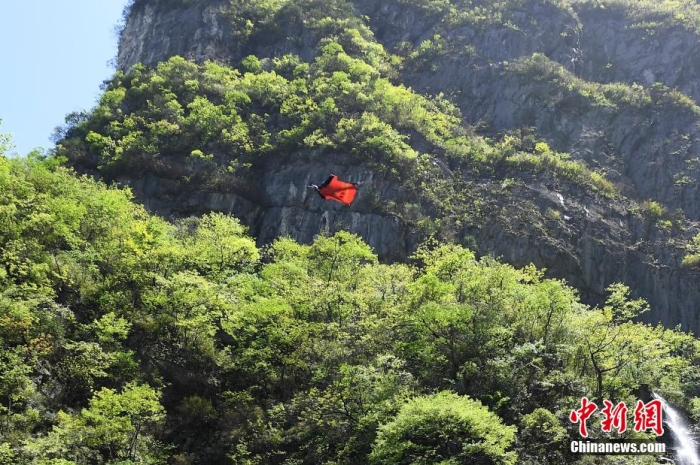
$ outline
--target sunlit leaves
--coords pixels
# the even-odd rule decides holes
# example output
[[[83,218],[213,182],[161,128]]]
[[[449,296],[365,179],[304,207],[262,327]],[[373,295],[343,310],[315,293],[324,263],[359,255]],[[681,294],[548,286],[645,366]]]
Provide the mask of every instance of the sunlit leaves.
[[[189,227],[194,227],[194,231],[182,231],[188,233],[183,238],[188,247],[187,260],[203,272],[208,273],[215,273],[223,278],[229,270],[241,271],[251,266],[260,256],[253,240],[245,234],[245,229],[237,219],[223,214],[212,213],[203,217]]]
[[[517,455],[507,451],[514,439],[515,428],[503,425],[498,417],[490,412],[477,401],[444,391],[434,395],[415,398],[403,406],[400,412],[392,421],[381,426],[370,457],[373,463],[470,463],[481,462],[499,464],[515,464]]]
[[[623,398],[644,382],[682,404],[698,396],[698,345],[691,335],[632,322],[647,307],[620,285],[612,286],[606,305],[592,309],[579,302],[574,290],[532,266],[518,269],[457,246],[433,242],[419,248],[410,264],[380,264],[374,251],[357,236],[344,231],[318,237],[306,245],[283,237],[260,251],[238,220],[219,212],[169,223],[131,202],[131,193],[93,181],[38,159],[23,161],[0,158],[0,212],[10,221],[0,223],[0,435],[0,459],[17,463],[163,463],[168,453],[158,441],[171,442],[175,461],[198,454],[213,464],[226,457],[262,462],[275,457],[322,462],[362,463],[400,460],[469,460],[487,456],[491,462],[512,463],[512,430],[496,417],[521,427],[520,439],[539,438],[537,428],[563,438],[557,412],[579,395]],[[336,136],[351,137],[350,130],[394,130],[368,114],[359,126],[335,124]],[[553,446],[536,450],[556,464],[561,452]],[[340,88],[357,84],[349,76],[336,75]],[[161,408],[157,391],[145,385],[163,386],[166,401]],[[342,108],[328,104],[330,124]],[[204,114],[218,104],[198,99]],[[418,448],[410,444],[415,437],[428,438]],[[167,406],[169,422],[161,423]]]
[[[111,463],[118,460],[142,463],[160,463],[157,444],[153,444],[152,438],[143,433],[164,418],[164,409],[160,402],[160,393],[149,386],[134,384],[127,385],[120,393],[106,387],[97,392],[90,401],[89,407],[82,410],[78,416],[59,411],[58,423],[47,436],[29,444],[27,448],[31,454],[49,462],[52,458],[71,459],[81,463],[89,462],[100,463],[105,459]]]
[[[408,142],[407,132],[417,131],[433,144],[446,148],[458,137],[459,116],[455,107],[439,97],[433,101],[386,79],[386,54],[381,47],[367,38],[368,30],[354,28],[340,34],[337,40],[326,40],[320,45],[319,56],[311,63],[302,63],[297,56],[285,55],[263,65],[256,57],[248,57],[243,64],[245,73],[211,62],[199,66],[175,56],[152,70],[137,66],[127,75],[117,74],[105,92],[100,104],[90,117],[64,132],[68,138],[58,150],[83,144],[89,152],[97,155],[98,165],[109,178],[116,169],[164,169],[158,159],[174,155],[184,161],[188,171],[207,175],[210,179],[237,173],[226,168],[234,161],[255,162],[253,155],[267,154],[274,155],[285,154],[291,149],[347,150],[363,158],[401,164],[418,156]],[[189,155],[200,152],[207,155],[207,162],[203,164]],[[330,20],[313,26],[321,28],[333,27]],[[69,159],[75,152],[65,151]]]

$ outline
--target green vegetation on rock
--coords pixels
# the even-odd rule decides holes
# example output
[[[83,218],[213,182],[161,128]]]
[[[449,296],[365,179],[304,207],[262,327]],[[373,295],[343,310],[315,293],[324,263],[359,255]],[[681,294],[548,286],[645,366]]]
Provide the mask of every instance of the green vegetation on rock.
[[[633,391],[644,383],[686,407],[697,401],[698,343],[691,335],[631,321],[646,307],[642,301],[630,300],[625,286],[612,286],[607,305],[594,309],[579,303],[575,292],[561,281],[546,279],[532,266],[519,270],[455,245],[425,244],[408,264],[384,265],[358,237],[346,232],[320,237],[306,246],[284,238],[259,250],[236,220],[218,213],[171,223],[147,213],[132,201],[129,193],[72,173],[53,158],[36,157],[26,160],[0,158],[0,238],[0,452],[0,459],[16,464],[49,463],[327,463],[406,461],[453,463],[478,459],[493,463],[515,463],[519,455],[533,454],[530,445],[513,439],[536,436],[535,424],[545,423],[556,439],[576,438],[566,416],[582,396],[634,401]],[[578,458],[555,446],[538,453],[572,462]]]
[[[669,237],[683,226],[683,214],[646,194],[638,204],[623,197],[631,190],[606,178],[597,157],[568,152],[527,125],[500,131],[466,125],[468,105],[456,93],[475,90],[468,78],[443,92],[410,88],[403,77],[424,74],[437,82],[446,67],[536,88],[533,107],[638,115],[651,133],[651,115],[665,111],[694,122],[700,111],[693,99],[674,87],[588,80],[555,60],[556,53],[574,50],[582,13],[613,11],[650,36],[675,28],[693,32],[699,23],[697,2],[609,0],[395,0],[382,3],[389,19],[399,6],[407,23],[431,23],[419,32],[383,30],[358,12],[369,2],[340,0],[235,0],[217,3],[218,27],[231,61],[192,61],[177,55],[152,66],[136,64],[113,75],[92,111],[70,114],[49,157],[36,151],[26,159],[8,159],[9,137],[0,134],[0,465],[156,464],[552,463],[605,463],[610,458],[570,454],[568,443],[581,437],[568,415],[584,398],[636,404],[638,387],[646,385],[696,417],[700,416],[700,342],[689,333],[640,322],[650,307],[624,284],[603,285],[603,267],[619,258],[637,265],[647,278],[677,257],[653,236]],[[340,153],[348,167],[361,166],[392,188],[386,200],[369,189],[352,219],[368,214],[399,221],[412,243],[408,260],[384,263],[363,239],[349,231],[321,232],[304,244],[283,236],[261,247],[238,219],[215,211],[187,218],[163,218],[135,202],[131,191],[108,183],[126,183],[147,175],[167,180],[173,192],[231,193],[256,208],[269,206],[257,180],[269,169],[318,163]],[[599,286],[599,306],[587,305],[574,288],[533,265],[516,267],[470,249],[479,237],[492,241],[523,240],[515,246],[557,245],[535,253],[584,273]],[[520,57],[494,59],[466,37],[480,37],[490,30],[498,43],[518,42],[531,29],[556,38],[551,56],[532,50]],[[691,131],[682,128],[661,145],[689,167],[666,176],[681,190],[694,184]],[[608,255],[611,236],[635,239],[607,262],[585,263],[570,245]],[[133,0],[124,14],[144,12],[148,3],[174,10],[204,7],[195,0]],[[673,242],[687,245],[683,266],[700,267],[700,236]],[[592,440],[609,440],[595,415],[589,423]],[[657,439],[629,428],[618,440]],[[529,94],[506,96],[525,108]],[[637,463],[637,457],[615,456],[615,463]],[[599,127],[600,147],[613,144]],[[378,41],[374,34],[398,37],[393,43]]]

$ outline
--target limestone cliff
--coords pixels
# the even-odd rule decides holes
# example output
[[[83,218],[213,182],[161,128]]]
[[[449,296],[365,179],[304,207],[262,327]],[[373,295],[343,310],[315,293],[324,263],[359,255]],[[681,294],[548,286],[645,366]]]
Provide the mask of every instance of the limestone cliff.
[[[700,114],[697,53],[700,35],[691,27],[657,15],[654,25],[639,12],[615,8],[615,2],[520,2],[501,11],[490,10],[481,2],[453,2],[458,9],[481,8],[493,17],[487,20],[461,19],[426,2],[352,0],[332,3],[352,6],[349,16],[368,27],[383,48],[403,58],[394,79],[426,94],[443,93],[461,109],[464,121],[495,140],[511,130],[529,130],[554,148],[601,170],[620,187],[623,196],[610,200],[554,179],[523,174],[514,185],[499,176],[468,179],[472,197],[480,206],[472,221],[453,228],[453,239],[476,247],[481,254],[493,253],[518,266],[532,262],[579,288],[588,302],[599,302],[607,284],[622,280],[653,305],[645,320],[700,331],[700,321],[695,309],[700,301],[696,286],[698,273],[681,267],[684,243],[693,235],[700,211],[698,202]],[[243,219],[261,244],[285,234],[305,242],[323,230],[349,229],[361,235],[383,258],[404,259],[424,236],[408,218],[377,209],[371,198],[375,195],[398,201],[410,195],[394,179],[361,163],[342,165],[336,160],[313,159],[308,162],[274,162],[251,179],[261,197],[254,199],[237,193],[195,188],[152,172],[126,174],[119,179],[130,186],[149,208],[175,217],[212,210],[230,212]],[[136,62],[153,65],[177,54],[201,62],[209,59],[237,66],[246,55],[272,58],[290,52],[310,62],[323,35],[318,27],[307,27],[303,12],[287,13],[292,20],[278,25],[274,17],[250,19],[251,31],[241,32],[242,21],[231,21],[231,1],[196,1],[136,0],[121,35],[117,67],[127,72]],[[366,182],[356,204],[350,209],[323,202],[303,187],[310,181],[322,179],[330,172],[342,173],[346,179]],[[654,198],[667,208],[667,225],[664,229],[640,210],[640,203]],[[623,93],[615,83],[630,84]],[[437,150],[435,164],[442,163]],[[419,138],[410,142],[420,148]]]

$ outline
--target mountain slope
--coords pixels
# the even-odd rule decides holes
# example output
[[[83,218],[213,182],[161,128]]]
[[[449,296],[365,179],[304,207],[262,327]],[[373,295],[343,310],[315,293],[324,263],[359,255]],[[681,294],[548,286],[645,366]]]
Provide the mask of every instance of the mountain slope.
[[[580,439],[577,425],[567,419],[584,397],[636,403],[638,386],[645,385],[698,416],[698,342],[690,334],[630,321],[648,306],[630,298],[626,286],[610,286],[604,307],[591,308],[579,302],[574,289],[530,266],[518,269],[455,245],[432,242],[420,247],[409,263],[383,264],[360,238],[345,231],[318,237],[306,246],[284,238],[260,250],[235,218],[217,213],[170,222],[149,213],[128,192],[71,172],[52,158],[8,159],[3,156],[5,136],[0,136],[0,313],[0,459],[6,464],[234,464],[238,463],[305,464],[460,461],[510,464],[609,463],[609,457],[571,454],[568,443]],[[658,441],[651,432],[606,433],[589,421],[591,438]],[[639,463],[638,457],[615,456],[616,464]],[[656,463],[662,455],[649,454],[642,463]]]
[[[130,185],[149,208],[173,216],[224,210],[244,219],[261,245],[286,234],[308,243],[319,231],[349,229],[360,234],[384,259],[403,259],[431,234],[474,247],[481,254],[499,254],[515,265],[535,264],[579,287],[586,302],[601,302],[606,285],[622,280],[653,305],[646,320],[698,331],[696,271],[682,266],[687,244],[696,232],[697,143],[698,108],[693,99],[693,63],[677,52],[623,60],[623,48],[606,48],[613,30],[628,44],[696,40],[696,31],[662,4],[598,2],[354,2],[340,1],[173,2],[136,0],[129,11],[120,42],[119,67],[130,74],[116,78],[93,116],[68,129],[64,154],[76,165]],[[243,83],[206,87],[207,71],[183,64],[198,80],[196,88],[149,89],[140,98],[132,77],[137,60],[151,66],[172,55],[215,60],[240,69]],[[330,171],[367,183],[351,211],[322,203],[305,190],[306,183],[324,178]],[[215,126],[203,135],[209,101],[230,125],[246,134]],[[131,149],[138,157],[110,168],[105,161]],[[226,100],[229,85],[252,102],[237,105]],[[138,142],[133,136],[133,120],[142,134],[159,134],[155,140]],[[158,106],[176,99],[180,114],[170,115]],[[684,3],[688,19],[697,15],[692,3]],[[650,75],[662,82],[651,86]]]

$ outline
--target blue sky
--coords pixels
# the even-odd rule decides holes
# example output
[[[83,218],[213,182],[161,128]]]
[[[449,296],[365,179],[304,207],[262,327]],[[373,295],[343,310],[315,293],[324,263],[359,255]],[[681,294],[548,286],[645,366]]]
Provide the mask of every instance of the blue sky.
[[[123,9],[128,0],[32,0],[0,2],[0,101],[0,133],[11,133],[18,155],[24,155],[35,147],[49,148],[53,146],[49,139],[55,127],[64,123],[64,116],[72,111],[89,109],[95,106],[102,81],[109,78],[115,71],[109,62],[117,55],[117,40],[115,27],[120,23]]]

